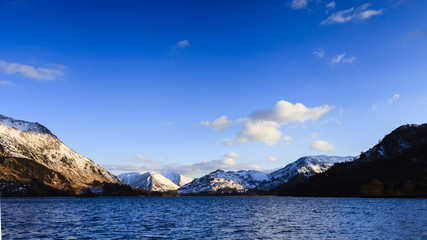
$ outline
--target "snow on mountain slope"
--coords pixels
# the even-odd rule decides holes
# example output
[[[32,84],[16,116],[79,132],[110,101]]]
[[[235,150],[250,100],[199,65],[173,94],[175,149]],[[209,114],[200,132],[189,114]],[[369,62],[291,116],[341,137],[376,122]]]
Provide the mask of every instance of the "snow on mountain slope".
[[[180,187],[174,183],[170,180],[159,173],[155,172],[147,172],[142,174],[136,173],[126,173],[118,175],[121,180],[132,187],[137,188],[154,191],[163,191],[176,190]]]
[[[175,171],[159,171],[157,172],[151,172],[143,173],[133,172],[125,173],[118,175],[118,178],[122,180],[125,183],[133,187],[138,188],[147,189],[145,190],[162,191],[175,190],[184,185],[192,181],[193,179],[189,177],[184,176]],[[156,186],[161,185],[164,187],[155,187],[155,190],[150,186]],[[159,177],[160,174],[163,177]]]
[[[181,175],[181,174],[175,171],[160,171],[156,172],[159,173],[177,185],[181,187],[190,182],[193,181],[193,178]]]
[[[336,156],[331,156],[322,155],[318,156],[309,156],[303,157],[294,162],[287,165],[283,168],[273,172],[269,174],[271,181],[262,188],[266,189],[270,189],[276,187],[281,184],[289,181],[293,176],[300,175],[306,177],[311,176],[315,174],[321,173],[327,170],[336,163],[341,162],[351,161],[355,158],[351,156],[342,157]]]
[[[86,186],[94,181],[116,183],[121,182],[118,178],[101,167],[89,159],[78,154],[63,143],[45,127],[38,123],[34,123],[20,120],[16,120],[2,115],[0,115],[0,156],[23,158],[30,159],[49,168],[62,174],[71,180],[78,187]]]
[[[136,172],[131,172],[127,173],[119,174],[117,177],[124,183],[128,185],[131,185],[131,183],[137,180],[141,174]]]
[[[198,178],[178,189],[178,193],[183,194],[187,194],[191,193],[193,194],[203,192],[219,192],[223,193],[236,192],[245,192],[247,189],[240,184],[230,179],[219,178],[217,177],[213,177],[209,174],[199,178]],[[216,171],[222,171],[221,169]]]
[[[310,156],[306,157],[303,157],[292,163],[280,169],[267,174],[267,173],[254,170],[241,170],[236,172],[232,171],[217,170],[202,177],[194,180],[190,183],[182,187],[177,191],[180,193],[198,193],[202,191],[215,191],[225,189],[229,190],[233,189],[238,192],[244,192],[250,189],[255,189],[268,190],[288,181],[293,177],[297,175],[306,177],[323,172],[330,168],[334,163],[354,160],[353,157],[320,156],[319,156]]]
[[[253,170],[241,170],[236,172],[232,171],[217,170],[213,172],[208,174],[201,178],[193,180],[192,182],[182,187],[177,191],[180,193],[196,193],[206,191],[219,191],[224,192],[233,190],[239,192],[243,192],[249,189],[257,188],[261,184],[270,180],[267,174],[259,171]]]

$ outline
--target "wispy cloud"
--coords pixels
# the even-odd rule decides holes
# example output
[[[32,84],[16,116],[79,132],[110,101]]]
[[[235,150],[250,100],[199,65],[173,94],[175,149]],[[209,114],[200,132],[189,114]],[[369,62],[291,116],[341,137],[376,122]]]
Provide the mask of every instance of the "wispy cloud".
[[[229,158],[234,158],[239,159],[244,158],[239,154],[234,152],[230,152],[226,154],[225,153],[224,157]]]
[[[335,147],[329,143],[325,141],[317,140],[318,141],[314,141],[310,142],[311,146],[311,149],[322,151],[335,151]]]
[[[312,133],[311,136],[311,138],[316,139],[320,137],[320,134],[318,133]]]
[[[317,56],[315,57],[323,58],[325,55],[325,50],[321,48],[317,48],[319,49],[316,49],[312,51],[312,55]]]
[[[367,19],[373,16],[379,15],[383,13],[383,9],[373,10],[375,9],[370,9],[368,8],[372,5],[368,3],[366,3],[356,8],[352,7],[352,8],[335,12],[330,15],[327,19],[322,21],[321,25],[335,24],[346,23],[352,21],[362,21]]]
[[[0,86],[12,86],[13,84],[13,82],[2,80],[0,82]]]
[[[147,158],[147,157],[141,154],[136,154],[136,156],[132,159],[129,161],[138,162],[148,163],[155,164],[160,164],[163,162],[156,160]]]
[[[177,47],[182,49],[186,48],[190,46],[190,44],[188,40],[183,40],[176,43],[176,45]]]
[[[285,141],[284,145],[290,145],[292,143],[293,139],[291,136],[284,136],[283,139]]]
[[[417,30],[409,32],[402,37],[402,41],[405,42],[412,40],[418,37],[423,35],[426,36],[427,36],[427,30],[419,31],[420,30]]]
[[[230,138],[225,138],[222,143],[223,146],[233,146],[235,142],[235,140]]]
[[[336,4],[335,1],[333,1],[329,3],[325,6],[327,9],[331,9],[335,8]]]
[[[303,9],[307,8],[308,2],[308,0],[291,0],[290,6],[294,9]]]
[[[386,103],[378,103],[374,104],[371,106],[371,110],[376,111],[384,107],[387,107],[400,98],[400,94],[394,94],[393,96],[388,99]]]
[[[59,64],[49,64],[44,67],[38,67],[17,63],[11,63],[1,60],[0,61],[0,71],[1,71],[7,74],[13,74],[18,73],[28,78],[38,80],[52,81],[64,76],[64,70],[66,66]]]
[[[331,63],[353,63],[357,58],[355,56],[347,57],[347,58],[345,57],[346,53],[344,52],[345,53],[337,54],[331,59]]]

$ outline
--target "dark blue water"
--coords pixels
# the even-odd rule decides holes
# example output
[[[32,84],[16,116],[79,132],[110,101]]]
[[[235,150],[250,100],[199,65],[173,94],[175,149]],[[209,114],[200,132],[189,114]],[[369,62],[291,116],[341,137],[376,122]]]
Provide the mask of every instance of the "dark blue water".
[[[303,198],[281,197],[112,197],[109,198],[1,198],[1,227],[3,239],[148,239],[152,238],[181,239],[427,239],[427,199],[369,199],[347,198]]]

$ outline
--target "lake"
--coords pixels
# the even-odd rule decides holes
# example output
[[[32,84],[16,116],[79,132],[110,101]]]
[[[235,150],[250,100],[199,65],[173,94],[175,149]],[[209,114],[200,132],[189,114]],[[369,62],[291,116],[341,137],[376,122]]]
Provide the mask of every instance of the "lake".
[[[307,198],[285,197],[101,197],[97,198],[1,198],[1,227],[3,239],[149,239],[154,238],[177,239],[427,239],[427,199],[372,199],[350,198]]]

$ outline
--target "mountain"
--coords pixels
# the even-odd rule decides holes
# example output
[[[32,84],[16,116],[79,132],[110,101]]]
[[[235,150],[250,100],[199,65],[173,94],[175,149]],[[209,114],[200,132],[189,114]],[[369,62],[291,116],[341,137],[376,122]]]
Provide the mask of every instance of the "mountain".
[[[193,181],[193,178],[182,175],[179,173],[175,171],[158,171],[157,173],[161,174],[162,175],[180,187],[185,185],[190,182]]]
[[[19,120],[0,115],[0,145],[1,169],[0,180],[10,182],[22,182],[34,180],[44,183],[56,189],[71,189],[78,192],[81,189],[94,183],[118,183],[122,182],[118,178],[95,163],[91,160],[78,154],[63,143],[43,125],[36,123]],[[35,171],[36,168],[41,171]]]
[[[183,194],[206,192],[219,192],[223,193],[234,192],[244,192],[250,189],[257,188],[261,182],[270,180],[267,174],[259,171],[253,170],[245,171],[247,170],[241,170],[236,172],[232,171],[217,170],[200,178],[194,180],[190,183],[185,185],[178,190],[178,193],[185,193]]]
[[[182,187],[178,191],[178,193],[187,194],[194,194],[202,192],[219,192],[224,193],[239,192],[237,193],[245,192],[251,189],[262,190],[268,190],[276,187],[292,178],[297,177],[302,181],[310,176],[326,171],[329,168],[335,163],[347,161],[351,161],[354,157],[321,156],[306,156],[308,157],[303,157],[285,167],[270,173],[266,173],[254,170],[227,171],[221,170],[217,170],[202,177],[194,180],[190,183]]]
[[[327,171],[323,173],[310,177],[306,182],[290,185],[286,183],[274,190],[280,195],[311,196],[332,196],[355,197],[427,197],[427,124],[417,125],[411,124],[399,127],[386,136],[376,146],[361,154],[355,161],[336,164]]]
[[[300,182],[311,176],[324,172],[337,163],[344,162],[352,161],[355,157],[349,156],[344,157],[336,156],[332,156],[321,155],[317,156],[306,156],[300,158],[294,162],[287,165],[283,168],[270,173],[269,175],[270,181],[262,187],[266,190],[271,189],[289,181],[289,180],[293,178],[298,178]]]
[[[132,187],[137,188],[154,191],[165,191],[176,190],[180,187],[192,181],[193,179],[182,175],[177,172],[173,171],[160,171],[158,172],[147,172],[142,174],[134,172],[129,173],[125,173],[118,175],[121,180]]]

